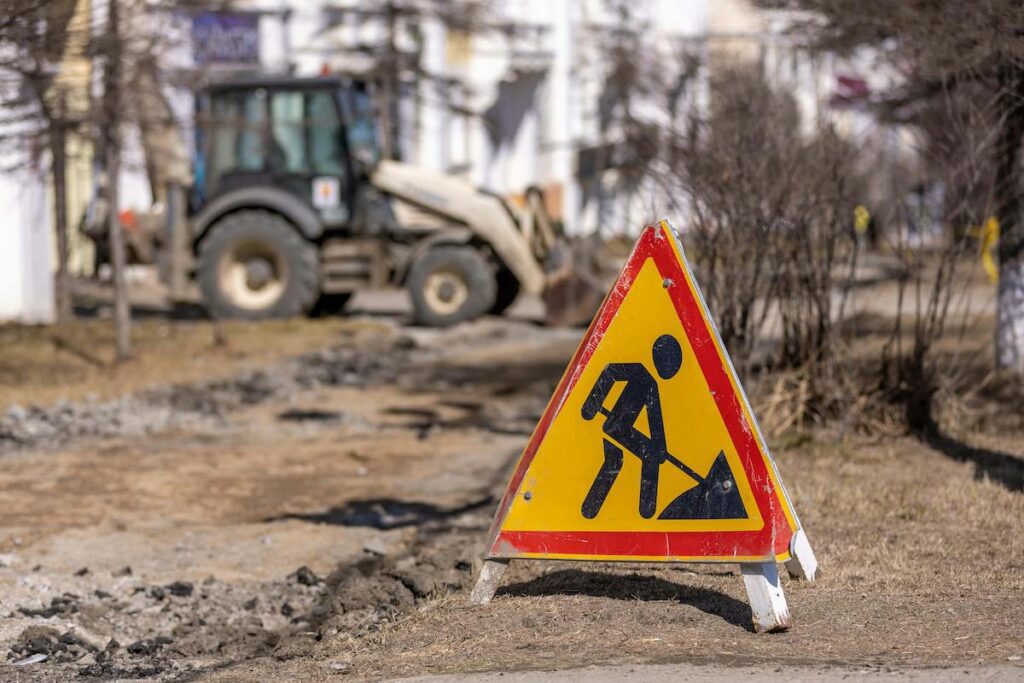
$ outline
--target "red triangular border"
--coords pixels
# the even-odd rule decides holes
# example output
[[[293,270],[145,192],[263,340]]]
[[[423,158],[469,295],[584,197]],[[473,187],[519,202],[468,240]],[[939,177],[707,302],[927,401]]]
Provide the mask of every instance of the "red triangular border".
[[[690,561],[789,560],[789,544],[798,524],[792,512],[792,525],[785,513],[786,493],[776,487],[768,469],[774,466],[756,431],[756,426],[748,422],[743,409],[744,396],[736,394],[730,381],[731,364],[694,282],[693,290],[687,284],[683,267],[672,243],[676,238],[665,223],[645,228],[613,287],[595,317],[562,378],[517,465],[497,511],[490,530],[489,556],[496,558],[536,557],[575,558],[671,558]],[[552,422],[576,384],[644,264],[651,258],[663,278],[680,284],[667,289],[744,468],[764,524],[759,531],[648,531],[502,531],[502,527],[512,502]]]

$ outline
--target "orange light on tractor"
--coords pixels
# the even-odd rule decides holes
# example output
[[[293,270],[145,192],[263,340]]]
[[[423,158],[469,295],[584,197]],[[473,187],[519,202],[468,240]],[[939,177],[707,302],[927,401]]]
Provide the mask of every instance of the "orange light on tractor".
[[[119,221],[123,229],[130,231],[135,231],[138,227],[138,221],[134,210],[129,208],[121,211],[118,216]]]

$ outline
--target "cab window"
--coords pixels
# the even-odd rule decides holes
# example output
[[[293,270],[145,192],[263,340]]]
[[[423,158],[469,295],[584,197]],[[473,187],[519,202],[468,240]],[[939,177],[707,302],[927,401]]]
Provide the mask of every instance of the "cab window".
[[[265,134],[267,121],[266,102],[266,91],[259,89],[254,91],[224,92],[211,96],[208,122],[205,128],[209,135],[209,160],[206,171],[208,187],[216,188],[224,174],[259,172],[263,170],[266,162]]]
[[[348,145],[354,159],[366,166],[372,166],[379,161],[380,155],[376,132],[373,100],[365,88],[355,87],[341,91],[341,98],[346,110]]]
[[[270,170],[285,173],[341,176],[345,173],[342,125],[337,109],[329,90],[308,90],[276,90],[271,96],[271,129],[269,159]]]

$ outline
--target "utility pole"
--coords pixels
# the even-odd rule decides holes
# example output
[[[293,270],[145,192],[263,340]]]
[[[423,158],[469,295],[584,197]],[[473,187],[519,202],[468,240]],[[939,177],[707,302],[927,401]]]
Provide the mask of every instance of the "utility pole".
[[[55,283],[57,318],[58,322],[68,322],[72,317],[72,306],[67,265],[68,256],[67,191],[66,177],[67,111],[64,90],[58,92],[56,115],[49,116],[50,131],[49,135],[54,193],[54,218],[57,246],[57,270]]]
[[[382,109],[383,147],[383,157],[396,160],[400,159],[400,118],[401,114],[399,103],[400,56],[397,46],[398,10],[393,0],[387,0],[384,7],[385,23],[385,52],[382,77],[383,104]]]
[[[108,234],[114,293],[114,316],[116,336],[116,359],[119,363],[131,358],[131,320],[125,280],[125,243],[119,219],[118,183],[120,162],[119,110],[121,103],[120,95],[122,38],[119,32],[119,0],[108,0],[108,31],[104,38],[107,42],[105,53],[105,77],[103,99],[103,137],[109,208],[109,230]]]

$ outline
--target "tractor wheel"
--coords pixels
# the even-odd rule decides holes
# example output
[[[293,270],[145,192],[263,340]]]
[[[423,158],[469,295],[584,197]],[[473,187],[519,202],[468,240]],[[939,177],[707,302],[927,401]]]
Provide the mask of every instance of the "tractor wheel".
[[[518,296],[520,289],[520,284],[518,280],[512,272],[506,268],[502,267],[497,272],[495,277],[497,290],[495,301],[489,312],[495,315],[501,315],[514,303]]]
[[[471,247],[442,246],[430,249],[416,259],[410,270],[407,285],[412,301],[416,322],[427,326],[442,327],[474,319],[487,313],[495,304],[497,287],[493,268],[479,252]]]
[[[317,247],[301,237],[288,221],[273,213],[261,210],[243,210],[231,214],[214,224],[199,247],[198,281],[206,303],[212,315],[219,318],[267,319],[292,317],[307,314],[319,295],[318,276],[319,261]]]

